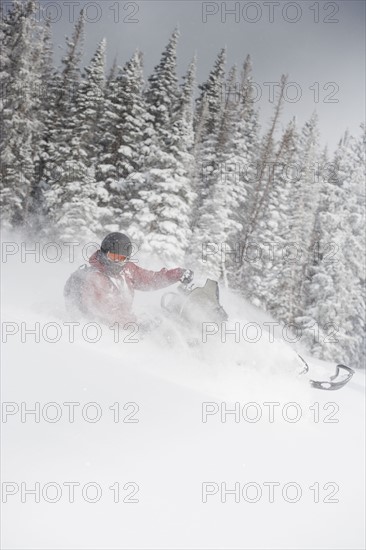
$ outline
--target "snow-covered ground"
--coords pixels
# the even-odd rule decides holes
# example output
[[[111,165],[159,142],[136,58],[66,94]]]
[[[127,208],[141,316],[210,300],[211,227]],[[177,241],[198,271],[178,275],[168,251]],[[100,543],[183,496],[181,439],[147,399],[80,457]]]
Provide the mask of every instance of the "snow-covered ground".
[[[127,342],[129,330],[118,335],[105,326],[97,343],[89,341],[98,335],[94,326],[76,325],[74,339],[70,342],[70,321],[64,309],[62,293],[64,282],[77,263],[22,260],[19,252],[2,263],[3,323],[2,378],[2,548],[17,549],[183,549],[364,549],[364,448],[365,426],[364,373],[357,372],[348,386],[338,392],[323,392],[311,388],[304,377],[296,376],[296,363],[291,346],[271,338],[264,329],[257,342],[239,341],[228,335],[225,344],[219,334],[197,347],[188,347],[181,341],[168,345],[160,335],[137,342]],[[224,292],[221,300],[233,320],[240,323],[241,329],[250,322],[260,327],[271,319],[237,297]],[[136,310],[148,309],[151,315],[158,311],[161,292],[137,295]],[[35,416],[24,412],[39,407],[38,423]],[[317,362],[319,373],[333,368]],[[37,327],[39,342],[27,330]],[[248,338],[255,340],[255,333],[247,332]],[[73,500],[70,482],[75,482]],[[25,492],[35,488],[39,495]]]

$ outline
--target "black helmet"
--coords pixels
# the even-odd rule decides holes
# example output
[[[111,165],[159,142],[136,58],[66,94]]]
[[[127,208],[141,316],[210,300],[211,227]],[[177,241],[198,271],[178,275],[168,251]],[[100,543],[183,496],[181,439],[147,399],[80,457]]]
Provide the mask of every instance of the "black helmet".
[[[123,270],[125,265],[132,254],[132,250],[133,250],[131,242],[128,236],[117,231],[106,236],[102,242],[99,258],[102,263],[106,268],[108,273],[114,276],[119,274]],[[120,261],[110,258],[109,254],[114,254],[126,257]]]
[[[132,245],[130,240],[128,236],[122,233],[114,232],[107,235],[102,242],[101,246],[101,250],[105,255],[109,252],[115,254],[126,256],[128,259],[132,253]]]

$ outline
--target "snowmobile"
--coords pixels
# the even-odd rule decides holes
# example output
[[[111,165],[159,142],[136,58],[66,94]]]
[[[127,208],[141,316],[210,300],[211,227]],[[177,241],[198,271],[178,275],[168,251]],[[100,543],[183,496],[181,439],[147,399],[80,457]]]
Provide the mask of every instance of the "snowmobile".
[[[201,287],[196,287],[192,284],[182,284],[178,287],[176,293],[171,291],[164,293],[161,299],[161,306],[166,317],[178,325],[187,337],[187,342],[191,345],[196,345],[200,342],[198,336],[202,335],[202,323],[222,323],[228,320],[228,315],[220,303],[219,292],[219,286],[217,282],[207,278],[205,285]],[[324,381],[308,379],[312,387],[323,390],[337,390],[345,386],[351,379],[355,371],[349,367],[342,364],[338,364],[334,374]],[[307,375],[310,369],[308,363],[296,351],[298,362],[301,367],[299,371],[299,375]],[[192,334],[197,336],[192,338]]]

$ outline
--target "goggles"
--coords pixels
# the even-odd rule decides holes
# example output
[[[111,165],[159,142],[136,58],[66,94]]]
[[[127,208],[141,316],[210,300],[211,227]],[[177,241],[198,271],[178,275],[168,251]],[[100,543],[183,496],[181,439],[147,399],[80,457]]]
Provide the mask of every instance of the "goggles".
[[[110,252],[108,252],[107,255],[108,259],[114,262],[121,263],[125,262],[127,260],[127,256],[117,254]]]

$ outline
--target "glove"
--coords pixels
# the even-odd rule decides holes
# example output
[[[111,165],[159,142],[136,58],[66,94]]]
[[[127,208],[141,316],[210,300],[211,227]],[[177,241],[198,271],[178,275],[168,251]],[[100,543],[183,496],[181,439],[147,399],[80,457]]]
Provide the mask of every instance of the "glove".
[[[180,282],[184,284],[188,284],[192,281],[194,276],[194,272],[191,270],[187,269],[185,270],[184,270],[183,274],[180,279]]]

